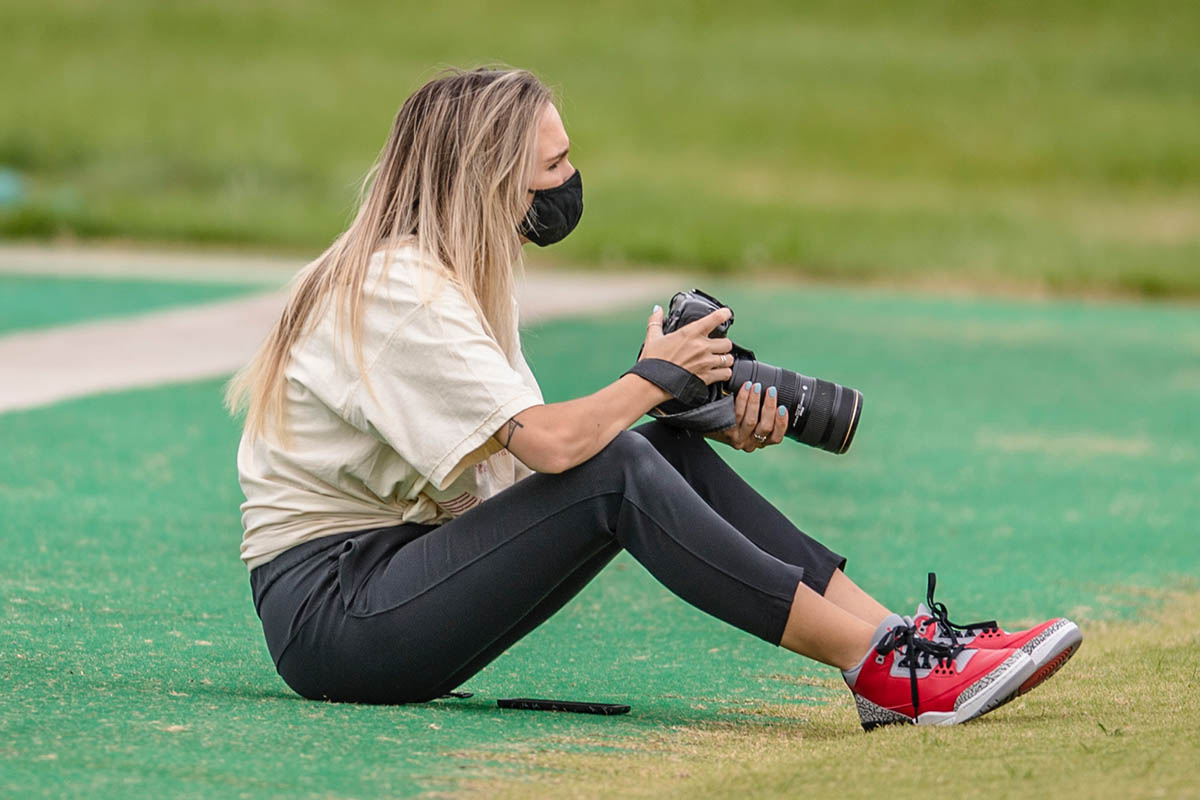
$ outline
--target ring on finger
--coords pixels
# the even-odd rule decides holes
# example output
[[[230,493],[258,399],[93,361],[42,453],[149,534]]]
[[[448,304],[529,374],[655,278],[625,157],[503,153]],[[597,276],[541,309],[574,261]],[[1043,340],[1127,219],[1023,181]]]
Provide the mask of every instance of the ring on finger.
[[[765,442],[768,436],[756,433],[751,436],[760,444]]]

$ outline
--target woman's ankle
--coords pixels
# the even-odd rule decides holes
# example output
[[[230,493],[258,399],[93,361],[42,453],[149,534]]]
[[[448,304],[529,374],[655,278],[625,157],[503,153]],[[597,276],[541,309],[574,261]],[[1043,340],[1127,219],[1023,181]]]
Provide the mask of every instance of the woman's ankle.
[[[823,663],[845,670],[859,663],[872,644],[877,628],[831,602],[801,583],[796,592],[780,646]]]

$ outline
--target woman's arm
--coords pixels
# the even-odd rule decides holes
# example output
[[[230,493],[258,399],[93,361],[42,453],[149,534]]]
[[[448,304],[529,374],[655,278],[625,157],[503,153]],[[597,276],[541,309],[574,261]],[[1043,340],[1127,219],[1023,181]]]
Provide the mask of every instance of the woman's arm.
[[[637,375],[626,375],[591,395],[571,400],[528,408],[511,418],[494,437],[528,467],[538,472],[557,473],[587,461],[650,409],[668,399],[671,395]]]
[[[616,381],[591,395],[567,401],[528,408],[511,418],[493,437],[529,468],[539,472],[559,473],[587,461],[644,414],[670,397],[667,392],[637,375],[624,375]],[[656,306],[648,323],[642,358],[660,358],[675,363],[696,375],[706,384],[727,380],[732,376],[731,342],[727,338],[708,339],[708,333],[728,318],[731,312],[724,307],[665,336],[662,332],[662,309]]]

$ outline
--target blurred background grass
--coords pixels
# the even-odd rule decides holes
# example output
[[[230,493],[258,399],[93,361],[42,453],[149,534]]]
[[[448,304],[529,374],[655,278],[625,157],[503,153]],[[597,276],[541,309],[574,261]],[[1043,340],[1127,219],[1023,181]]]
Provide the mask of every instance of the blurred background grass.
[[[730,273],[769,269],[831,279],[1079,292],[1200,296],[1200,4],[1188,1],[1108,2],[768,2],[440,3],[283,1],[3,0],[0,17],[0,236],[7,238],[94,238],[251,246],[314,255],[347,223],[360,182],[404,97],[444,65],[512,64],[533,69],[557,88],[587,190],[587,214],[579,230],[547,257],[594,267],[664,262]]]

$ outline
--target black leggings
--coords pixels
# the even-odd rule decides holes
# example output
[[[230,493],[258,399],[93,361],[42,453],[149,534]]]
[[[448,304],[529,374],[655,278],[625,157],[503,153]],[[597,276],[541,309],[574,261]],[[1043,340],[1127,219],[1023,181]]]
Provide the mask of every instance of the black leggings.
[[[413,524],[328,536],[292,548],[251,572],[251,588],[271,656],[285,682],[303,697],[365,703],[425,702],[456,688],[564,606],[624,547],[670,590],[694,606],[771,643],[779,644],[799,581],[823,595],[833,572],[846,561],[803,533],[739,477],[700,436],[652,422],[620,434],[594,458],[561,474],[533,474],[460,516],[439,526]]]

